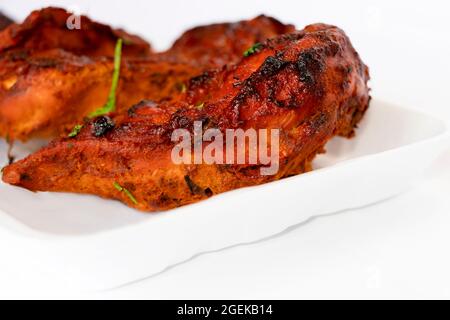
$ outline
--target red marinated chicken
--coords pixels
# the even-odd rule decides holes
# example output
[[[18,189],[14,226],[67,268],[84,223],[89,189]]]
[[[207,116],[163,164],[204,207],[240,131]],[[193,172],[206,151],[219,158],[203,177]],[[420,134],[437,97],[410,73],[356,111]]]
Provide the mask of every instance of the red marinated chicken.
[[[192,203],[229,190],[269,182],[310,170],[310,163],[317,153],[322,152],[327,141],[336,135],[350,137],[369,104],[368,71],[342,30],[332,26],[318,24],[309,26],[302,31],[277,37],[255,47],[236,65],[202,75],[191,80],[185,93],[177,101],[158,104],[148,103],[132,108],[127,114],[102,116],[87,123],[76,137],[56,140],[38,152],[4,169],[3,178],[5,182],[35,191],[58,191],[93,194],[106,198],[117,199],[137,209],[148,211],[160,211]],[[265,164],[175,164],[172,155],[176,143],[171,138],[175,129],[186,129],[192,135],[194,121],[202,122],[204,128],[217,128],[222,133],[229,129],[279,129],[279,157],[275,160],[279,168],[274,175],[263,175],[260,170]],[[205,151],[210,144],[206,143],[202,146]]]
[[[95,22],[84,16],[79,17],[78,25],[74,24],[78,22],[72,19],[73,15],[63,9],[55,8],[50,7],[32,12],[22,24],[12,24],[0,33],[0,55],[8,54],[14,57],[22,57],[41,50],[58,49],[64,50],[77,55],[98,56],[113,56],[115,44],[118,38],[122,38],[127,45],[124,48],[124,56],[143,57],[148,56],[152,51],[149,44],[144,40],[138,36],[129,34],[120,29],[113,29],[106,25]]]
[[[223,23],[197,27],[187,31],[178,39],[168,51],[162,54],[177,62],[194,63],[206,69],[211,69],[220,67],[227,64],[234,64],[240,61],[244,52],[256,43],[260,43],[277,36],[295,31],[294,25],[285,25],[273,18],[261,15],[251,20],[234,23]]]
[[[102,106],[106,101],[111,84],[111,76],[113,72],[113,52],[117,37],[123,38],[124,42],[120,82],[117,92],[118,100],[117,107],[119,112],[125,111],[132,105],[144,99],[149,99],[157,102],[176,99],[178,94],[184,92],[187,80],[210,68],[221,68],[224,64],[238,62],[244,51],[255,43],[277,35],[292,31],[293,27],[264,16],[248,21],[199,27],[186,32],[169,51],[157,54],[151,52],[148,45],[142,39],[91,21],[85,17],[81,17],[80,30],[67,30],[66,21],[72,15],[60,9],[48,8],[31,14],[22,25],[13,25],[0,33],[0,136],[26,141],[34,137],[54,137],[69,130],[82,121],[85,116]]]

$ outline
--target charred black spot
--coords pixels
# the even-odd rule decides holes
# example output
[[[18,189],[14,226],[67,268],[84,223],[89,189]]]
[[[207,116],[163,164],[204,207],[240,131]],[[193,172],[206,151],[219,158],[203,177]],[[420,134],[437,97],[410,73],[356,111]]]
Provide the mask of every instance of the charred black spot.
[[[253,74],[247,79],[245,80],[244,84],[232,102],[233,117],[235,118],[235,125],[237,125],[236,121],[239,116],[239,112],[240,106],[244,104],[249,98],[253,97],[257,98],[259,94],[257,86],[263,80],[270,81],[273,79],[263,79],[265,78],[274,76],[289,64],[278,57],[268,56],[260,67],[258,72]],[[269,93],[269,97],[274,94]]]
[[[202,124],[203,128],[207,127],[211,122],[211,119],[207,116],[203,116],[199,119],[198,120],[202,122]]]
[[[6,139],[8,146],[7,152],[8,164],[11,165],[15,160],[15,158],[13,154],[12,153],[13,148],[14,144],[14,140],[10,139],[8,135],[6,138]]]
[[[316,58],[316,54],[313,50],[303,51],[305,52],[300,53],[299,57],[297,61],[297,66],[299,74],[299,77],[301,81],[307,84],[313,84],[316,82],[316,78],[318,74],[322,69],[323,66],[321,61]]]
[[[22,173],[20,176],[20,181],[31,181],[31,177],[27,174],[26,173]]]
[[[192,180],[187,174],[184,178],[187,185],[192,195],[205,195],[209,197],[212,195],[212,192],[210,188],[203,189],[195,183]]]
[[[154,107],[158,104],[157,103],[151,100],[143,100],[138,103],[134,105],[128,110],[128,114],[130,117],[135,115],[135,112],[139,109],[143,107]]]
[[[171,199],[167,194],[163,193],[159,196],[159,201],[163,204],[169,202]]]
[[[260,68],[260,71],[261,75],[266,76],[272,76],[274,75],[282,69],[285,64],[286,63],[282,60],[271,56],[267,58],[266,59]]]
[[[328,121],[329,117],[328,114],[324,113],[320,113],[312,118],[310,122],[310,126],[314,133],[318,131],[325,125],[330,121]]]
[[[202,87],[207,84],[209,83],[209,82],[212,78],[212,73],[207,71],[200,75],[195,77],[191,78],[189,82],[189,88],[195,88]]]
[[[173,114],[170,121],[172,129],[173,128],[189,128],[192,126],[192,122],[190,118],[186,117],[186,116],[179,112],[177,112]]]
[[[213,191],[209,188],[206,188],[204,191],[204,192],[207,197],[211,197],[213,195]]]
[[[248,166],[244,166],[240,168],[239,168],[237,172],[238,176],[252,179],[253,178],[260,178],[261,176],[260,169],[261,171],[261,165],[250,165]]]
[[[98,117],[94,120],[93,125],[92,134],[96,137],[100,137],[107,133],[109,131],[114,128],[115,125],[112,119],[107,116],[101,116],[99,117]]]

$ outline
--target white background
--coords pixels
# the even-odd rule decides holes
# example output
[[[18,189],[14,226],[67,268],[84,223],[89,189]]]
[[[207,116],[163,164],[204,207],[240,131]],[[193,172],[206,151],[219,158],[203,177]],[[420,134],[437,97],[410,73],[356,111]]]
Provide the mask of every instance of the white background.
[[[158,275],[125,287],[105,292],[90,293],[54,292],[44,288],[0,287],[0,298],[45,298],[70,297],[93,298],[154,298],[159,299],[182,298],[431,298],[450,298],[450,145],[449,150],[426,173],[423,181],[407,193],[379,204],[317,219],[267,241],[201,256]],[[373,96],[405,106],[418,108],[450,121],[450,25],[450,8],[447,1],[273,1],[131,1],[43,1],[1,0],[0,9],[18,20],[23,19],[30,11],[50,4],[78,10],[97,20],[138,33],[146,38],[158,49],[164,49],[186,28],[200,24],[249,18],[261,13],[274,16],[285,22],[293,23],[299,28],[314,22],[323,22],[337,25],[344,29],[371,70]]]

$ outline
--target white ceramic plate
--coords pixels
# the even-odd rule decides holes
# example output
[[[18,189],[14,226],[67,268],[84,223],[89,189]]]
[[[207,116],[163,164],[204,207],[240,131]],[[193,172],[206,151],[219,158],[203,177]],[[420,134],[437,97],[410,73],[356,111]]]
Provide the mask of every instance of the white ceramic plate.
[[[450,135],[446,124],[435,118],[374,99],[354,139],[335,138],[327,146],[328,152],[315,160],[316,171],[261,186],[237,190],[216,196],[200,203],[153,215],[137,212],[117,202],[105,200],[92,196],[50,193],[35,193],[0,183],[0,248],[2,255],[2,271],[0,281],[8,281],[8,267],[34,282],[95,289],[110,288],[149,276],[201,253],[259,240],[281,232],[312,217],[362,206],[391,197],[407,189],[420,174],[450,143]],[[22,145],[14,150],[24,155],[36,146]],[[0,154],[5,155],[6,145],[2,142],[0,146]]]

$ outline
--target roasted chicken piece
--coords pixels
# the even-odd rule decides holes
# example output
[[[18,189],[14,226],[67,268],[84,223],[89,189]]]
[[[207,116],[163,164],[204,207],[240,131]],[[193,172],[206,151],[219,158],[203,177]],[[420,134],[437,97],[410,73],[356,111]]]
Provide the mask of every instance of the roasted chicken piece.
[[[274,38],[255,48],[239,64],[195,78],[190,82],[186,92],[178,101],[143,105],[134,108],[127,114],[102,116],[87,123],[76,137],[57,139],[48,146],[20,161],[6,167],[3,172],[3,180],[7,183],[23,187],[33,191],[57,191],[94,194],[106,198],[117,199],[137,209],[148,211],[160,211],[192,203],[229,190],[268,182],[310,170],[310,163],[317,153],[322,152],[327,141],[336,135],[351,137],[358,122],[369,105],[368,71],[342,30],[329,25],[317,24],[308,26],[302,31]],[[175,129],[186,129],[192,139],[194,121],[200,121],[205,128],[217,128],[222,134],[228,129],[279,129],[279,157],[274,160],[279,169],[274,175],[263,175],[260,169],[266,165],[259,158],[257,164],[188,164],[175,164],[171,155],[178,142],[173,142],[172,135]],[[223,142],[225,149],[242,149]],[[204,153],[213,141],[202,145]],[[182,156],[192,160],[194,154],[188,153]],[[275,144],[271,137],[268,148]],[[244,153],[250,150],[244,145]]]
[[[223,23],[204,26],[196,27],[185,32],[173,45],[168,51],[161,54],[170,60],[178,62],[190,63],[194,63],[206,69],[212,69],[220,67],[226,64],[234,64],[240,61],[244,52],[255,44],[263,42],[268,39],[284,34],[293,32],[295,29],[293,25],[286,25],[273,18],[261,15],[251,20],[234,23]]]
[[[5,77],[0,88],[0,135],[12,139],[27,140],[31,137],[54,137],[69,132],[77,124],[83,122],[83,118],[106,103],[111,85],[111,76],[113,72],[113,60],[108,58],[97,59],[84,56],[77,56],[67,52],[54,49],[36,54],[31,58],[27,58],[25,64],[21,61],[11,61],[4,63],[1,72]],[[120,80],[117,97],[117,112],[127,111],[131,104],[137,103],[143,99],[150,99],[157,101],[174,98],[183,91],[183,83],[190,79],[194,75],[201,73],[202,69],[189,65],[162,61],[154,59],[123,60],[120,73]]]
[[[38,51],[53,49],[59,49],[67,51],[77,55],[86,55],[91,57],[98,56],[113,56],[115,45],[118,37],[124,39],[125,45],[123,51],[123,55],[129,57],[144,57],[150,55],[152,51],[149,44],[144,40],[136,35],[132,35],[120,29],[113,29],[106,25],[95,22],[84,16],[77,17],[63,9],[49,7],[41,10],[34,11],[20,24],[12,24],[0,33],[0,56],[10,56],[12,59],[29,56]]]
[[[118,36],[122,35],[108,27],[92,22],[88,18],[82,17],[80,30],[67,30],[64,23],[71,16],[63,10],[51,8],[35,12],[21,25],[14,25],[0,33],[0,46],[4,48],[0,53],[0,136],[26,141],[33,137],[54,137],[81,122],[85,116],[105,103],[108,95],[113,69],[112,57],[99,57],[98,55],[112,56],[111,47]],[[118,91],[118,112],[125,111],[132,105],[144,99],[148,99],[158,102],[164,99],[176,99],[178,93],[185,91],[185,82],[190,78],[201,73],[210,68],[219,68],[228,63],[236,62],[241,58],[244,51],[255,43],[292,30],[292,26],[283,24],[271,18],[261,16],[252,20],[236,23],[222,24],[200,27],[187,31],[167,52],[152,54],[145,50],[145,58],[137,59],[129,54],[142,52],[137,49],[145,47],[142,40],[126,35],[124,43],[124,54]],[[91,38],[101,38],[99,47],[93,44]],[[65,37],[71,38],[66,33],[70,34],[73,39],[66,44]],[[1,41],[2,37],[10,40]],[[19,33],[14,37],[10,36]]]
[[[148,43],[139,37],[90,20],[84,16],[76,17],[63,9],[53,8],[46,8],[31,13],[22,24],[11,24],[0,32],[0,136],[5,137],[12,141],[16,139],[25,141],[32,137],[53,137],[85,116],[84,112],[103,105],[111,82],[112,62],[115,47],[118,37],[124,39],[123,58],[139,58],[150,57],[154,55]],[[136,86],[132,92],[126,92],[125,97],[136,95],[141,99],[142,86]],[[200,70],[182,67],[180,79],[188,72],[190,76]],[[153,62],[149,62],[150,68],[145,72],[147,76],[153,72],[160,72]],[[139,69],[137,79],[142,82],[142,69],[137,62],[135,68]],[[166,63],[160,67],[162,71],[172,67]],[[135,69],[132,68],[123,72],[128,74]],[[174,69],[181,68],[175,64]]]

